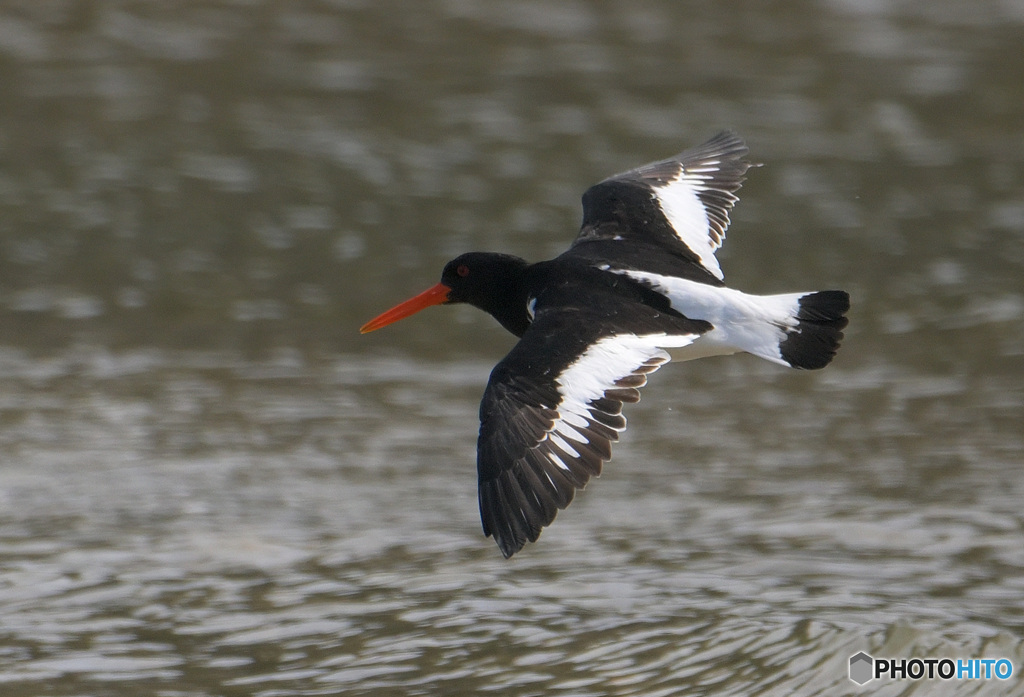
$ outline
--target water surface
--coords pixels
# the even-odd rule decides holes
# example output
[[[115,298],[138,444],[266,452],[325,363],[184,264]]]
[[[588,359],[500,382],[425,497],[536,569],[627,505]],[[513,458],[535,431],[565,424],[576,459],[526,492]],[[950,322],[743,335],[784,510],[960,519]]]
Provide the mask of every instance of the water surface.
[[[957,694],[1023,694],[1024,462],[1024,59],[1019,49],[1024,7],[1012,0],[971,3],[784,2],[749,7],[660,2],[351,2],[36,3],[0,9],[0,678],[3,695],[626,695]],[[479,531],[474,465],[477,404],[489,371],[513,342],[490,318],[468,308],[441,308],[365,337],[355,330],[367,318],[435,282],[444,261],[465,249],[493,249],[538,259],[557,254],[576,234],[581,191],[606,176],[698,143],[725,126],[742,133],[762,167],[751,171],[720,259],[729,282],[752,293],[846,287],[854,298],[845,348],[826,371],[802,374],[741,356],[669,365],[652,378],[607,469],[539,539],[508,562]],[[877,656],[1008,657],[1016,668],[1011,681],[875,682],[862,690],[847,679],[847,659],[861,649]]]

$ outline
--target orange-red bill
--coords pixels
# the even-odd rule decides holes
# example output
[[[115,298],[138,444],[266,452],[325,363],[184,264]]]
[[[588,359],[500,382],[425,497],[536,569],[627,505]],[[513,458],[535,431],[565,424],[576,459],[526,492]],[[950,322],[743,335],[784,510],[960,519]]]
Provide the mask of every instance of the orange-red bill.
[[[451,289],[441,282],[434,286],[387,311],[363,325],[360,329],[360,333],[367,333],[378,329],[414,314],[430,306],[441,304],[447,301]]]

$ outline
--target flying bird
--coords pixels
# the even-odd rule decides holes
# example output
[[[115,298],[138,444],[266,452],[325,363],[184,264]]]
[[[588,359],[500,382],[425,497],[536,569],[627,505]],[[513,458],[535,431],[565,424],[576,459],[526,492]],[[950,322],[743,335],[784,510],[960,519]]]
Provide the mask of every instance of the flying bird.
[[[649,375],[671,359],[684,360],[743,352],[795,369],[821,369],[835,356],[848,321],[849,295],[840,290],[753,296],[727,287],[715,253],[724,242],[730,214],[749,167],[747,146],[736,134],[726,131],[679,155],[610,177],[584,192],[582,227],[569,249],[554,259],[533,263],[509,254],[478,252],[466,253],[445,264],[439,283],[363,325],[361,333],[370,332],[436,304],[468,303],[488,313],[520,340],[492,371],[482,399],[478,443],[478,497],[484,535],[492,536],[506,559],[534,541],[611,457],[611,446],[626,425],[622,404],[637,402]]]

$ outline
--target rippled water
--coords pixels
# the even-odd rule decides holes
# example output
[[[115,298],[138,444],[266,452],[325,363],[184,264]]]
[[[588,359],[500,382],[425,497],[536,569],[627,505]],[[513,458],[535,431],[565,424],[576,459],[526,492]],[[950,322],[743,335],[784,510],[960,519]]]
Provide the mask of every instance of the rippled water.
[[[202,2],[187,3],[10,3],[0,9],[0,694],[18,696],[417,694],[625,695],[1024,694],[1024,427],[1024,55],[1020,51],[1024,6],[1016,0],[970,3],[786,2],[747,7],[647,1],[620,5],[552,0],[521,2]],[[597,179],[697,143],[724,126],[740,131],[764,166],[751,172],[720,260],[731,284],[754,293],[847,287],[854,302],[845,348],[826,371],[800,374],[740,356],[666,366],[651,381],[607,470],[529,547],[508,562],[479,531],[473,463],[478,400],[490,369],[513,341],[482,313],[444,307],[362,338],[355,328],[374,314],[434,282],[444,261],[464,249],[497,249],[539,259],[562,250],[578,227],[580,193]],[[862,649],[876,656],[1008,657],[1015,667],[1012,680],[878,681],[860,689],[847,678],[848,657]]]

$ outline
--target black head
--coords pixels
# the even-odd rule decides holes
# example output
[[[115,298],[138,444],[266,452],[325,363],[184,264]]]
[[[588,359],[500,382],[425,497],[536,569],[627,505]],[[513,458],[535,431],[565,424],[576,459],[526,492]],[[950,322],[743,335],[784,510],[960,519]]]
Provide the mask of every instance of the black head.
[[[442,273],[441,283],[451,289],[448,296],[447,303],[468,303],[493,314],[493,309],[517,295],[523,270],[527,265],[526,261],[516,256],[497,253],[471,252],[462,255],[447,263]]]
[[[523,272],[528,265],[525,260],[511,255],[473,252],[462,255],[446,264],[439,283],[366,323],[361,329],[362,333],[370,332],[416,313],[432,305],[456,303],[468,303],[493,315],[504,327],[518,336],[522,335],[529,324],[526,308],[526,298],[523,283]]]

